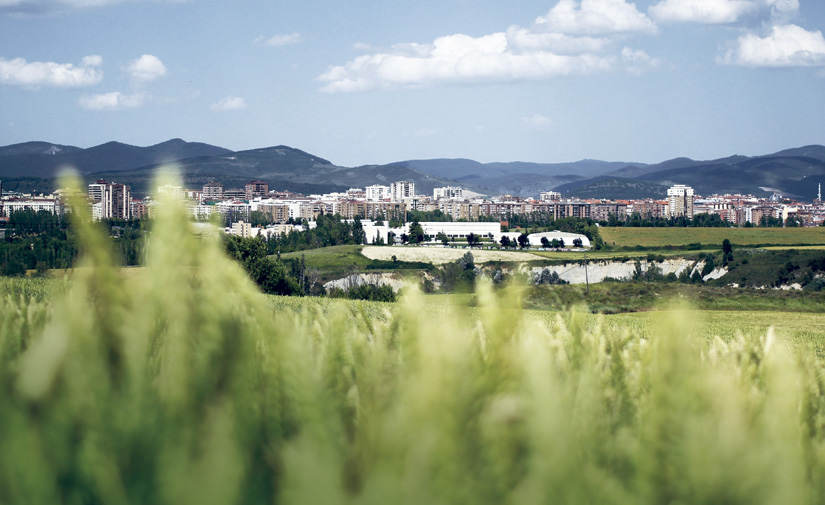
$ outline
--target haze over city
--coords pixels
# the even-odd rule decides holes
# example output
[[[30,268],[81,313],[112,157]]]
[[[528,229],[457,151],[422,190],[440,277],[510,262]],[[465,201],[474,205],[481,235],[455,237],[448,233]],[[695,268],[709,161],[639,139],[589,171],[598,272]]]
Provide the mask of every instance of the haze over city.
[[[653,163],[677,156],[707,159],[735,154],[756,155],[807,144],[823,143],[825,108],[825,3],[812,0],[530,0],[513,4],[489,1],[450,0],[401,3],[370,1],[334,3],[224,1],[0,0],[0,145],[37,140],[88,147],[112,140],[147,146],[176,136],[237,150],[279,144],[290,145],[347,166],[420,158],[465,157],[483,161],[571,161],[583,158]]]

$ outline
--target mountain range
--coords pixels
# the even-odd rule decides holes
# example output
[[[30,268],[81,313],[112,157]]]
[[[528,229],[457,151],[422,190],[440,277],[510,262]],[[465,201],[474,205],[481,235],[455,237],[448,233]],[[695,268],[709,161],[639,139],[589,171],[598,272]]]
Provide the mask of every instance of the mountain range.
[[[435,186],[458,185],[475,192],[489,195],[506,193],[522,196],[537,196],[541,191],[554,190],[568,196],[612,198],[664,198],[668,186],[678,183],[693,186],[698,194],[727,193],[748,193],[762,196],[776,192],[806,200],[814,197],[819,183],[825,182],[825,146],[815,145],[785,150],[772,154],[751,157],[738,155],[712,160],[672,159],[656,164],[586,160],[568,163],[537,163],[515,162],[482,163],[467,159],[408,160],[382,165],[340,166],[322,158],[288,146],[279,146],[237,151],[202,143],[173,139],[147,148],[112,142],[85,149],[46,142],[30,142],[0,147],[0,175],[4,190],[49,192],[57,187],[59,174],[64,167],[72,167],[87,183],[100,178],[130,184],[136,196],[150,193],[158,169],[174,164],[185,186],[196,188],[213,181],[221,182],[228,188],[241,188],[251,180],[264,180],[273,188],[304,193],[320,193],[404,180],[414,180],[418,194],[429,194]]]

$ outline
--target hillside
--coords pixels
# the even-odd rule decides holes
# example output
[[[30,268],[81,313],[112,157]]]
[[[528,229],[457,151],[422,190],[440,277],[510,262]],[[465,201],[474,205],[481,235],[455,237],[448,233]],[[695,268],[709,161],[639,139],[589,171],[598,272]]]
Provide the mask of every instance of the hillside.
[[[169,162],[175,162],[186,185],[195,187],[211,181],[221,182],[229,188],[239,188],[252,179],[265,180],[271,187],[305,193],[338,191],[375,184],[387,185],[398,180],[414,180],[419,194],[429,194],[435,186],[457,185],[481,194],[510,194],[527,197],[549,190],[559,191],[568,196],[610,198],[664,198],[667,187],[676,183],[691,185],[700,196],[715,193],[747,193],[763,196],[776,191],[805,200],[814,197],[818,183],[825,183],[825,147],[817,145],[788,149],[773,154],[751,157],[736,155],[709,161],[698,161],[683,157],[652,164],[583,160],[571,163],[481,163],[468,159],[417,159],[388,164],[343,167],[321,157],[284,145],[234,152],[218,146],[173,139],[153,146],[140,147],[118,142],[110,142],[86,149],[44,142],[30,142],[0,147],[0,177],[6,190],[50,191],[56,188],[55,176],[61,167],[72,166],[88,180],[103,178],[130,184],[138,196],[148,191],[158,168]]]
[[[739,193],[766,196],[776,191],[791,197],[810,200],[815,196],[818,183],[825,183],[825,146],[807,146],[802,148],[790,149],[769,155],[750,157],[737,155],[710,161],[697,161],[686,158],[678,158],[655,165],[626,167],[610,173],[606,176],[582,180],[560,186],[555,190],[581,197],[591,197],[602,187],[614,188],[603,197],[617,198],[621,195],[639,197],[652,196],[665,197],[664,190],[654,196],[648,193],[657,186],[666,187],[676,184],[685,184],[694,188],[699,195],[707,195],[718,193]],[[628,182],[635,181],[642,184]]]
[[[103,171],[121,171],[139,168],[146,165],[180,160],[197,156],[212,156],[230,152],[223,148],[201,143],[191,143],[176,138],[162,143],[146,147],[140,147],[118,142],[109,142],[85,149],[69,146],[62,146],[45,142],[30,142],[0,148],[0,175],[5,179],[24,176],[28,177],[53,178],[61,167],[70,166],[83,175]]]
[[[176,163],[185,186],[198,187],[213,181],[222,183],[228,188],[241,188],[251,180],[262,180],[270,184],[271,188],[308,194],[347,190],[352,187],[363,187],[374,184],[388,185],[399,180],[413,180],[419,193],[432,193],[432,188],[457,183],[406,167],[369,165],[351,168],[334,165],[330,161],[291,147],[281,145],[272,147],[227,153],[217,156],[202,156],[181,160]],[[114,171],[98,172],[90,175],[106,179],[114,179],[131,185],[135,193],[144,194],[150,190],[156,171],[163,165],[155,164],[128,171]]]
[[[444,178],[457,180],[465,184],[473,184],[491,194],[511,194],[524,197],[537,196],[540,192],[550,190],[560,185],[588,177],[595,177],[622,167],[627,167],[629,163],[619,162],[608,162],[596,160],[582,160],[577,162],[563,163],[500,162],[484,163],[466,159],[433,159],[431,160],[412,160],[394,163],[386,166],[400,166],[412,168]],[[644,166],[641,164],[632,164],[631,166]]]
[[[619,199],[646,198],[665,198],[667,186],[633,179],[614,177],[601,177],[599,178],[576,181],[558,186],[554,189],[566,197]]]

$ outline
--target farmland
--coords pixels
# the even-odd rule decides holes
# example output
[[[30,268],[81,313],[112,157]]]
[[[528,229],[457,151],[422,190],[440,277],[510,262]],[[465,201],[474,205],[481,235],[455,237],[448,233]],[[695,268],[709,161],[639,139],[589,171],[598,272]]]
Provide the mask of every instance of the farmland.
[[[634,247],[639,246],[651,249],[665,248],[669,246],[682,247],[692,244],[713,245],[721,244],[724,239],[728,239],[736,247],[816,245],[825,245],[825,227],[803,228],[711,228],[675,227],[646,228],[624,227],[601,227],[599,231],[605,243],[612,247]]]
[[[183,210],[161,209],[148,246],[147,266],[136,276],[121,276],[103,247],[93,247],[69,281],[13,280],[0,286],[0,503],[258,503],[303,504],[465,503],[486,504],[546,502],[623,504],[694,503],[820,503],[825,500],[825,398],[824,315],[811,313],[691,310],[682,303],[657,305],[660,311],[597,316],[575,305],[563,310],[523,310],[524,289],[512,286],[496,290],[482,281],[474,294],[453,298],[409,292],[395,304],[261,295],[238,266],[224,256],[219,244],[189,237]],[[104,239],[80,223],[79,235],[89,247]]]

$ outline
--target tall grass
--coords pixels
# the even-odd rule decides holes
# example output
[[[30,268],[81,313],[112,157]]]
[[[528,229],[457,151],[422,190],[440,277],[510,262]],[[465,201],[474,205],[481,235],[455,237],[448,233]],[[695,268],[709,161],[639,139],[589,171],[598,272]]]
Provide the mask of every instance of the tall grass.
[[[50,302],[11,296],[3,297],[0,325],[0,504],[65,503],[229,504],[234,503],[366,504],[695,503],[821,503],[825,498],[825,367],[814,355],[789,349],[779,336],[725,341],[691,337],[691,316],[679,311],[663,313],[654,337],[630,325],[618,329],[580,311],[537,317],[523,313],[518,289],[501,296],[480,285],[476,309],[429,307],[414,292],[397,304],[294,301],[268,298],[258,293],[239,268],[223,256],[217,241],[193,238],[182,210],[171,204],[163,207],[149,243],[146,274],[125,280],[115,271],[103,237],[89,223],[80,223],[87,253],[65,293]]]

